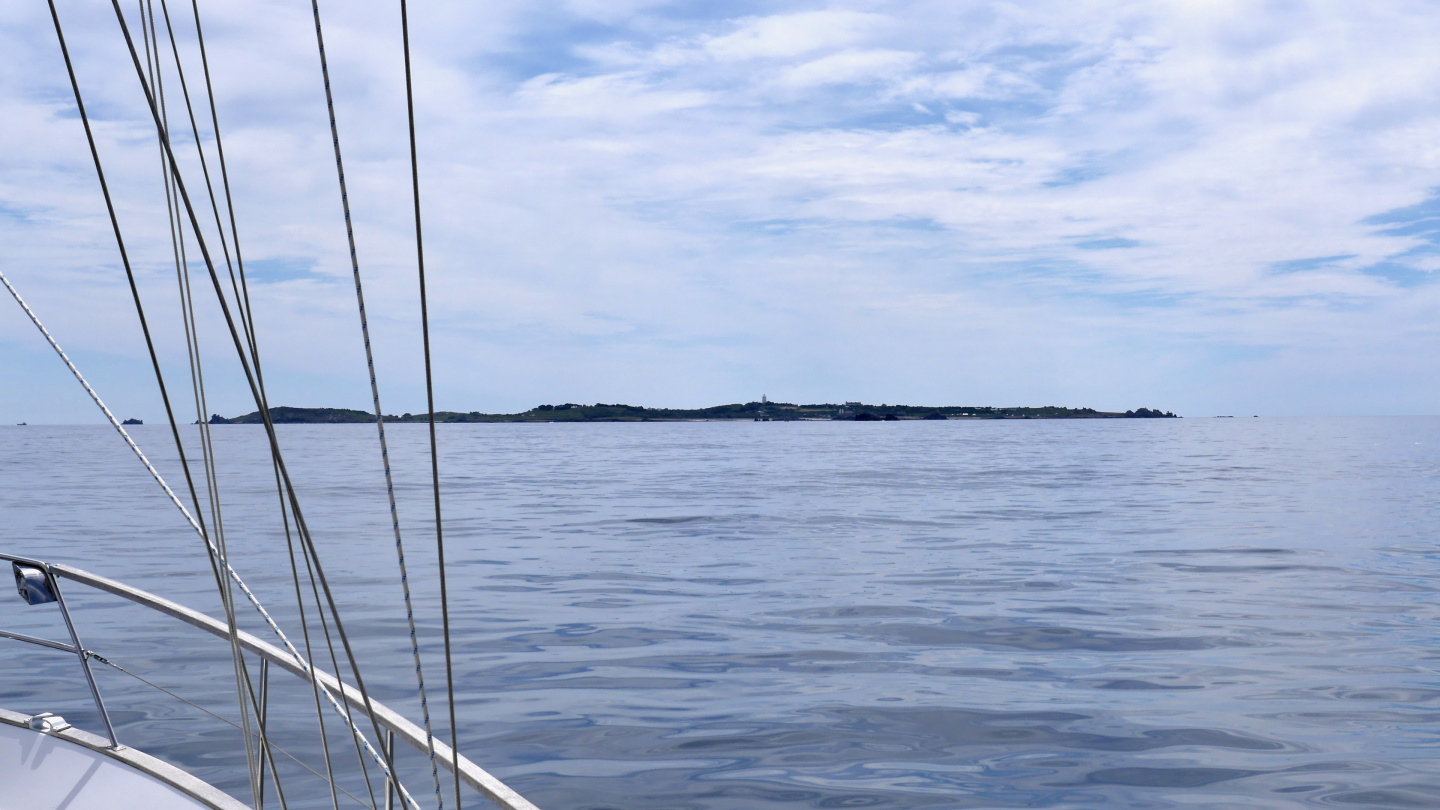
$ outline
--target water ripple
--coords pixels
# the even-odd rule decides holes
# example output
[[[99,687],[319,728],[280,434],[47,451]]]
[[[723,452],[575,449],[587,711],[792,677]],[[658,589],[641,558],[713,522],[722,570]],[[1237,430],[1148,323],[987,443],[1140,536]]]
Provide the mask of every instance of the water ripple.
[[[549,810],[739,810],[743,808],[1440,807],[1440,676],[1439,556],[1433,533],[1440,502],[1440,419],[1197,420],[1092,422],[802,423],[440,426],[462,750]],[[190,533],[106,428],[0,428],[0,542],[6,549],[87,567],[219,615],[212,577]],[[281,426],[281,439],[372,691],[415,718],[418,710],[372,429],[361,426]],[[110,597],[71,589],[86,644],[232,721],[239,717],[228,646]],[[297,639],[298,625],[262,431],[243,425],[215,430],[230,544],[237,566]],[[234,728],[103,667],[98,675],[123,739],[249,798],[242,743]],[[434,684],[441,671],[425,426],[395,425],[390,435],[427,675]],[[72,657],[0,644],[0,706],[58,712],[90,730],[99,723]],[[312,695],[299,680],[277,674],[271,679],[269,731],[307,766],[322,770]],[[291,808],[329,807],[328,792],[301,766],[283,759],[281,773]],[[17,631],[63,638],[55,612],[0,602],[0,625]],[[369,801],[353,750],[331,717],[327,729],[345,789]],[[168,477],[181,478],[165,427],[134,431]],[[400,769],[415,787],[430,781],[423,757],[402,751]],[[268,631],[247,614],[241,624],[263,636]],[[317,631],[317,657],[334,669]]]

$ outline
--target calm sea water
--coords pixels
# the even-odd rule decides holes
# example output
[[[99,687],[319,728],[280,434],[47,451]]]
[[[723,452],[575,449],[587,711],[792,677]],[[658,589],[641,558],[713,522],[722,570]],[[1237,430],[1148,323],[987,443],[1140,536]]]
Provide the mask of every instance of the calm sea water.
[[[1440,807],[1439,418],[1396,418],[441,426],[462,751],[545,808],[1074,807]],[[218,615],[218,599],[197,539],[108,427],[0,427],[0,548],[103,573]],[[373,426],[284,426],[281,438],[372,691],[413,718],[420,718]],[[229,719],[238,717],[227,645],[117,599],[69,587],[84,642],[114,661]],[[294,596],[262,430],[231,425],[215,429],[225,523],[236,567],[298,639]],[[123,740],[186,767],[249,800],[242,743],[235,729],[104,666],[98,675]],[[436,728],[445,729],[424,426],[391,426],[392,447]],[[63,712],[85,728],[98,729],[73,657],[0,641],[0,707]],[[311,696],[296,678],[275,673],[271,713],[274,740],[312,768],[323,770]],[[0,627],[60,636],[55,611],[0,599]],[[328,806],[321,782],[282,757],[282,784],[292,807]],[[182,483],[164,427],[134,430],[173,483]],[[344,787],[369,803],[345,736],[330,736]],[[413,752],[403,766],[416,797],[433,807],[428,768]],[[246,611],[242,623],[264,638],[269,632]]]

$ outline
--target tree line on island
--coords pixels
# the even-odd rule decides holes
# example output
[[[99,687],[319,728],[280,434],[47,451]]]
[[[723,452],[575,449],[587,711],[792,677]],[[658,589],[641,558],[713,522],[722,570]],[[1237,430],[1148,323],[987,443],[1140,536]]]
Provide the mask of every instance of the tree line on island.
[[[1143,407],[1123,412],[1106,412],[1088,408],[1070,408],[1058,406],[1031,407],[870,405],[858,402],[801,405],[764,401],[723,405],[699,409],[651,408],[621,404],[581,404],[541,405],[524,412],[511,414],[440,411],[434,415],[437,422],[455,423],[534,422],[633,422],[656,421],[880,421],[978,419],[1066,419],[1179,418],[1173,413]],[[373,423],[375,414],[366,411],[335,408],[301,408],[282,406],[270,409],[272,422],[279,424]],[[258,411],[231,418],[213,414],[209,424],[260,424],[262,420]],[[385,422],[411,423],[428,421],[428,414],[384,415]]]

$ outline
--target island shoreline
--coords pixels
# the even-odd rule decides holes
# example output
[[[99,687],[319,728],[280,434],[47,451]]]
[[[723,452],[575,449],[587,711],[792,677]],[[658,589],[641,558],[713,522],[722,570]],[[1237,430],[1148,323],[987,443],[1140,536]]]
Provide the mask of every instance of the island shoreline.
[[[764,400],[698,409],[677,409],[598,403],[591,405],[541,405],[524,412],[509,414],[473,412],[436,411],[435,421],[445,423],[521,423],[652,422],[813,421],[938,421],[951,420],[1179,418],[1173,413],[1143,407],[1125,412],[1106,412],[1088,408],[1072,408],[1057,406],[1029,407],[872,405],[858,402],[801,405]],[[269,409],[273,424],[341,424],[374,423],[375,413],[356,409],[279,407]],[[208,422],[213,425],[264,423],[258,411],[229,418],[214,413]],[[401,415],[385,414],[385,423],[428,423],[430,415],[406,413]]]

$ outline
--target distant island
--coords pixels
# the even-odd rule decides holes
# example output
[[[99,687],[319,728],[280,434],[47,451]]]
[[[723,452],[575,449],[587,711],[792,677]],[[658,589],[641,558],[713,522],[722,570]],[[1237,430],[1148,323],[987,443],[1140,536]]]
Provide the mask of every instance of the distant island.
[[[541,405],[521,413],[503,414],[440,411],[435,414],[436,421],[449,423],[710,421],[883,421],[973,419],[1102,419],[1125,418],[1178,418],[1174,413],[1142,408],[1120,413],[1052,406],[1034,407],[872,405],[858,402],[801,405],[766,400],[698,409],[651,408],[619,404],[582,404]],[[330,408],[299,408],[283,406],[269,409],[275,424],[373,423],[375,414],[361,410]],[[258,411],[231,418],[213,414],[209,424],[262,424]],[[428,414],[385,415],[385,422],[404,423],[427,422]]]

